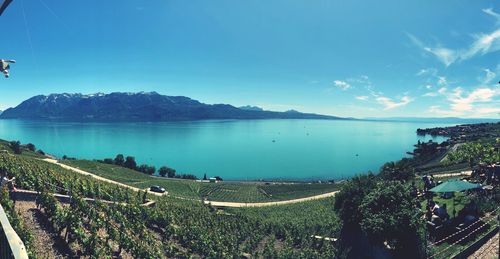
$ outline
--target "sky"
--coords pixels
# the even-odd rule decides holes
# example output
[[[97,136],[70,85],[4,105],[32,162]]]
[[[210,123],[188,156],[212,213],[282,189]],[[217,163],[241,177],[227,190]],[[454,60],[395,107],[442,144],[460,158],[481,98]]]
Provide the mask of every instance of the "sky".
[[[54,0],[15,0],[0,18],[3,36],[0,45],[0,58],[18,60],[11,68],[11,79],[0,78],[0,110],[12,107],[35,95],[55,93],[96,93],[153,91],[167,95],[184,95],[208,104],[225,103],[237,106],[254,105],[275,111],[295,110],[347,117],[451,117],[500,118],[500,0],[436,0],[392,1],[352,0],[348,1],[300,0],[261,0],[245,1],[223,0],[98,0],[76,1]]]

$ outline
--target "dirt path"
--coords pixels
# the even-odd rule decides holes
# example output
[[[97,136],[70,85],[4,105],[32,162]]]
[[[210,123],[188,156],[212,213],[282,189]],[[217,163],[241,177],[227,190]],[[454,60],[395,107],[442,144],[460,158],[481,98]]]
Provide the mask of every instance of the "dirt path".
[[[338,191],[333,191],[335,192],[331,192],[309,197],[302,198],[289,200],[272,202],[256,203],[246,203],[230,202],[208,201],[204,201],[205,204],[210,204],[216,207],[259,207],[281,205],[290,204],[319,199],[331,197],[334,197]],[[102,177],[96,175],[83,170],[59,163],[57,160],[47,158],[42,160],[44,161],[61,166],[61,167],[83,175],[90,176],[98,180],[114,184],[137,191],[145,191],[145,190],[134,187],[118,182]],[[149,193],[159,196],[165,195],[167,193],[163,194],[150,192]]]
[[[473,173],[472,172],[471,170],[467,171],[463,171],[459,173],[454,173],[438,174],[434,174],[434,177],[437,178],[451,177],[458,176],[469,176]]]
[[[16,201],[15,206],[16,210],[19,211],[24,221],[26,227],[30,230],[33,235],[33,242],[31,246],[38,258],[67,258],[71,256],[71,253],[66,243],[62,239],[54,230],[46,218],[41,211],[37,209],[34,201]]]
[[[146,191],[151,194],[157,195],[158,196],[162,196],[167,194],[167,192],[163,193],[161,193],[151,192],[146,189],[142,189],[138,188],[118,182],[99,176],[80,169],[73,167],[60,163],[57,160],[46,158],[42,160],[57,165],[58,165],[63,168],[86,176],[89,176],[101,181],[110,183],[118,185],[122,187],[128,188],[133,190],[137,192],[142,191]]]
[[[468,257],[469,259],[476,258],[494,259],[499,258],[499,253],[498,255],[499,249],[499,233],[498,233],[489,240],[475,252],[470,256]]]
[[[250,203],[225,202],[211,201],[205,201],[205,204],[211,204],[212,206],[219,207],[258,207],[271,206],[291,204],[296,203],[326,198],[330,197],[334,197],[337,192],[340,192],[338,191],[333,191],[335,192],[331,192],[313,196],[309,197],[302,198],[289,200],[272,202]]]

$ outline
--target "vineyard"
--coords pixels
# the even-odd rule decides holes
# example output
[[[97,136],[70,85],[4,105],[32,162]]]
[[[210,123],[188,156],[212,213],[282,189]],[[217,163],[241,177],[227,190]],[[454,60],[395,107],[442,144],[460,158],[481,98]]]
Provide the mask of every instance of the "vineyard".
[[[258,183],[236,183],[232,182],[212,183],[197,182],[190,180],[183,180],[171,179],[147,175],[136,171],[114,165],[105,164],[93,161],[83,160],[65,160],[63,163],[92,173],[102,177],[143,189],[156,185],[164,187],[172,196],[198,199],[202,198],[213,201],[238,202],[265,202],[285,200],[307,197],[335,191],[340,188],[338,184],[322,183],[274,183],[270,184]]]
[[[109,256],[152,258],[174,257],[185,258],[194,256],[211,258],[252,256],[263,257],[324,258],[334,256],[334,244],[330,241],[312,238],[313,234],[334,235],[338,229],[337,221],[329,205],[333,201],[329,200],[287,206],[276,210],[269,208],[267,213],[257,213],[251,209],[221,212],[196,201],[166,197],[156,198],[156,203],[153,207],[141,206],[145,200],[144,193],[138,193],[90,178],[35,159],[8,155],[0,155],[0,171],[16,178],[17,187],[39,192],[36,201],[39,210],[48,221],[56,235],[63,239],[71,251],[71,255],[98,258]],[[69,202],[63,202],[56,199],[51,193],[69,194],[71,198]],[[30,239],[37,238],[28,233],[22,236],[30,250]],[[11,202],[4,191],[0,199],[3,205]],[[86,202],[85,198],[96,198],[95,202]],[[9,214],[16,215],[16,211],[11,209]],[[327,212],[332,213],[331,217],[324,217]],[[31,251],[35,256],[38,251]]]

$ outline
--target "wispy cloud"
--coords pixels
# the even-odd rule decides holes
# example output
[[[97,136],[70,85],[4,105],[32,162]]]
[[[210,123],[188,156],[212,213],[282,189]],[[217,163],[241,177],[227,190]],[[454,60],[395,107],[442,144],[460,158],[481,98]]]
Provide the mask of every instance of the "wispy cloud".
[[[424,68],[420,70],[415,74],[418,76],[429,76],[427,75],[433,76],[437,76],[438,71],[436,70],[438,69],[432,68]]]
[[[381,96],[380,96],[376,98],[376,99],[378,103],[384,106],[384,110],[389,110],[407,105],[408,104],[412,101],[409,96],[403,96],[400,100],[399,102],[387,97]]]
[[[342,90],[346,90],[352,87],[351,86],[351,85],[345,81],[339,80],[335,80],[334,83],[335,86],[342,89]]]
[[[355,96],[355,99],[363,101],[365,101],[369,99],[369,96]]]
[[[499,89],[483,88],[479,88],[469,93],[464,95],[462,88],[456,88],[453,92],[448,98],[451,103],[451,109],[455,111],[464,112],[473,110],[475,103],[482,103],[491,102],[492,98],[500,94]]]
[[[439,76],[438,79],[437,84],[440,86],[446,86],[448,85],[448,81],[447,81],[446,77],[442,76]]]
[[[493,17],[497,20],[497,24],[500,24],[500,14],[496,13],[492,8],[488,8],[486,9],[482,9],[483,12]]]
[[[500,28],[498,28],[489,33],[479,33],[474,36],[474,41],[467,48],[459,49],[452,49],[440,46],[440,45],[432,47],[425,44],[415,36],[409,33],[406,34],[412,42],[418,47],[424,51],[433,55],[446,66],[449,66],[458,61],[463,61],[474,57],[478,55],[483,55],[500,50]],[[499,15],[490,8],[482,10],[489,15],[493,16],[498,19]]]
[[[486,85],[487,84],[491,83],[496,76],[496,73],[492,71],[489,69],[484,69],[485,75],[482,77],[478,78],[478,79],[481,83]]]

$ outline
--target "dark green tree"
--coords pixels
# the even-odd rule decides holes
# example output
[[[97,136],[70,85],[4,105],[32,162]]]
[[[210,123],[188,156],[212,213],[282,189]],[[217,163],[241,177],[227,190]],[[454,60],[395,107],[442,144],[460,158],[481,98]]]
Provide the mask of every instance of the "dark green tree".
[[[153,175],[156,171],[156,167],[152,166],[148,166],[146,170],[146,173],[150,175]]]
[[[376,188],[366,195],[362,201],[360,208],[361,219],[360,224],[362,230],[373,244],[380,246],[387,244],[391,247],[393,247],[396,258],[422,258],[425,254],[424,244],[423,225],[421,217],[421,213],[415,205],[418,204],[415,197],[411,193],[411,185],[399,182],[389,182],[385,181],[377,184]]]
[[[114,160],[110,158],[105,158],[103,161],[104,163],[109,164],[114,164]]]
[[[159,170],[159,172],[160,176],[165,177],[166,177],[170,169],[171,170],[173,169],[166,167],[168,166],[162,166]]]
[[[124,161],[124,166],[130,169],[136,170],[137,166],[137,164],[135,160],[135,157],[129,156],[127,156],[125,162]]]
[[[137,171],[141,172],[146,174],[149,167],[147,164],[141,164],[141,165],[137,167]]]
[[[121,166],[124,166],[125,160],[123,154],[119,154],[115,157],[114,162],[114,164]]]
[[[30,143],[29,142],[26,146],[26,147],[29,151],[34,152],[36,151],[36,148],[34,144]]]
[[[362,218],[360,212],[359,208],[364,198],[376,185],[376,180],[373,174],[368,175],[356,176],[343,186],[340,192],[336,194],[334,208],[345,225],[355,226],[359,225]]]
[[[22,153],[21,144],[19,141],[11,141],[10,144],[11,149],[12,149],[15,154],[20,154]]]
[[[411,159],[407,158],[403,158],[403,159],[397,162],[389,162],[384,164],[381,169],[379,175],[382,179],[390,181],[401,181],[405,182],[414,179],[415,175],[415,170],[413,165]]]

